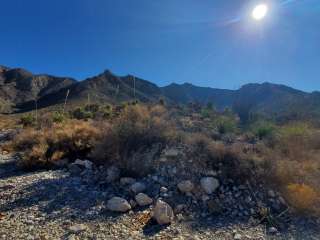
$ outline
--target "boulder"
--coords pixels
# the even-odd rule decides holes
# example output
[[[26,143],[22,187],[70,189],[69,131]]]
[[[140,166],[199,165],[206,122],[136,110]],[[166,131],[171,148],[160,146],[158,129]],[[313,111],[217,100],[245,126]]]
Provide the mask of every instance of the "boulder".
[[[177,186],[179,190],[183,193],[187,193],[191,192],[194,188],[194,184],[189,180],[184,181],[180,182]]]
[[[135,182],[137,183],[133,183],[130,188],[131,191],[136,194],[140,193],[145,191],[146,187],[146,185],[144,183],[140,182]]]
[[[114,197],[109,200],[108,200],[107,204],[107,208],[111,211],[118,212],[126,212],[130,210],[131,209],[131,205],[125,199],[118,197]]]
[[[143,193],[140,193],[136,195],[135,198],[135,199],[139,206],[148,206],[148,205],[152,204],[153,200],[153,199],[149,197],[149,196]]]
[[[216,191],[216,190],[219,186],[220,185],[218,180],[216,178],[210,177],[205,177],[200,180],[201,188],[202,186],[203,190],[208,194],[211,194]]]
[[[173,220],[174,216],[173,210],[169,204],[161,200],[158,200],[154,209],[153,216],[153,217],[157,222],[158,224],[162,225],[166,224],[170,224]]]
[[[77,224],[70,226],[69,229],[71,233],[76,234],[77,234],[86,230],[87,229],[86,225],[82,224]]]

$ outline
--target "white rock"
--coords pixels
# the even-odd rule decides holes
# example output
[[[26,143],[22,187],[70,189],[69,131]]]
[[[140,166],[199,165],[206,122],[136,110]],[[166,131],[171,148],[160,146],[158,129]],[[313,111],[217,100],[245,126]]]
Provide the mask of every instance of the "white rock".
[[[78,224],[74,225],[69,228],[70,232],[74,233],[75,234],[79,233],[86,230],[88,228],[83,224]]]
[[[189,180],[184,181],[180,182],[177,186],[179,190],[183,193],[188,193],[192,191],[194,187],[194,184]]]
[[[278,232],[277,228],[273,227],[270,227],[268,230],[269,233],[272,234],[276,234]]]
[[[135,199],[139,206],[146,206],[152,204],[153,200],[152,198],[151,198],[147,195],[143,193],[139,193],[139,194],[135,196]]]
[[[218,180],[216,178],[210,177],[205,177],[200,180],[201,186],[203,189],[207,194],[211,194],[216,191],[216,190],[219,186],[220,185]]]
[[[145,191],[146,187],[145,184],[140,182],[135,182],[137,183],[132,184],[130,188],[131,191],[136,194],[140,193]]]
[[[83,160],[77,159],[74,163],[74,164],[82,166],[86,168],[87,169],[92,169],[93,165],[93,163],[91,161],[87,160]]]
[[[161,194],[162,193],[164,193],[168,192],[168,189],[166,187],[162,186],[160,189]]]
[[[111,211],[118,212],[126,212],[130,210],[131,209],[131,205],[125,199],[118,197],[114,197],[109,200],[108,200],[107,204],[107,208]]]
[[[167,157],[177,157],[179,155],[179,151],[177,149],[171,148],[172,149],[168,149],[164,151],[164,156]]]
[[[174,215],[173,211],[170,205],[163,201],[159,200],[158,200],[154,209],[153,216],[153,217],[157,222],[158,224],[162,225],[171,223],[173,221]]]
[[[242,239],[242,235],[238,233],[237,232],[234,236],[234,240],[241,240]]]

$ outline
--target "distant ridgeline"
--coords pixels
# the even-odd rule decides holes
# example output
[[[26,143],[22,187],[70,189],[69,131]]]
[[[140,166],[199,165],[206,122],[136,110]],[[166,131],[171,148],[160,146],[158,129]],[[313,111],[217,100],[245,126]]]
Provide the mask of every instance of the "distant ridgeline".
[[[179,85],[174,83],[165,87],[159,87],[153,83],[130,75],[122,77],[116,76],[108,70],[94,77],[81,81],[77,81],[71,78],[63,77],[57,77],[45,74],[39,75],[35,75],[28,71],[20,68],[11,68],[0,66],[0,110],[3,113],[32,111],[35,107],[42,108],[62,104],[65,100],[68,91],[68,104],[78,104],[84,102],[114,103],[115,104],[135,99],[141,102],[157,102],[163,98],[167,104],[186,104],[192,102],[196,102],[202,104],[213,103],[218,110],[222,110],[225,108],[231,108],[239,115],[241,119],[245,120],[253,114],[263,115],[272,118],[306,118],[320,116],[320,92],[307,93],[282,85],[278,85],[269,83],[257,84],[249,84],[245,85],[238,90],[232,90],[218,89],[206,87],[200,87],[187,83]]]

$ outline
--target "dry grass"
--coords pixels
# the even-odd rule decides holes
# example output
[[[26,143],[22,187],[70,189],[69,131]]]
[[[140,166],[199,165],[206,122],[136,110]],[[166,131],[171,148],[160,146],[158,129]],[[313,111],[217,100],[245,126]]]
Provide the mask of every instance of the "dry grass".
[[[39,168],[51,166],[54,162],[64,158],[73,159],[87,157],[91,151],[95,143],[101,136],[101,131],[91,123],[82,121],[70,120],[63,124],[54,124],[52,128],[46,128],[39,130],[31,128],[24,129],[14,140],[12,144],[14,150],[21,152],[23,152],[23,158],[20,165],[25,168]]]
[[[299,213],[306,214],[316,215],[320,213],[319,204],[320,192],[315,190],[315,189],[310,186],[303,184],[291,184],[287,186],[287,195],[286,193],[287,200],[291,206],[293,206]]]
[[[299,213],[308,212],[319,213],[320,207],[320,199],[319,195],[320,191],[320,146],[319,142],[320,132],[316,129],[303,123],[294,124],[282,127],[280,134],[274,145],[275,146],[269,153],[266,159],[272,166],[268,176],[268,181],[279,189],[287,200]]]
[[[0,114],[0,129],[7,129],[16,128],[18,124],[17,123],[17,118],[13,116],[5,115]]]

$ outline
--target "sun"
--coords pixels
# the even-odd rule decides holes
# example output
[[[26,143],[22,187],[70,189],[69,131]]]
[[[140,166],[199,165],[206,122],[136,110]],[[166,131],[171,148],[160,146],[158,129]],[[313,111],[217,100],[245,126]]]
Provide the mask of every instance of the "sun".
[[[258,21],[259,21],[266,17],[266,16],[268,12],[268,6],[265,4],[260,4],[256,6],[255,6],[252,12],[252,18]]]

